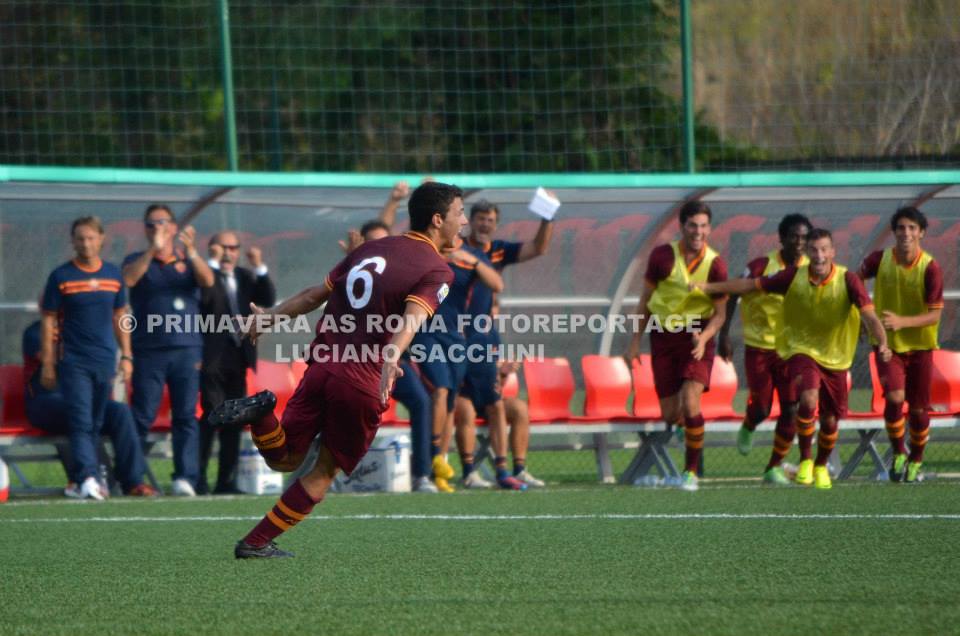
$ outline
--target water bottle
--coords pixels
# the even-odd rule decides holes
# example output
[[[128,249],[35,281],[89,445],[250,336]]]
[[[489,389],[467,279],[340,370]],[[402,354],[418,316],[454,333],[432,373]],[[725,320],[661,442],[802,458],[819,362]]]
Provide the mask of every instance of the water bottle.
[[[634,486],[641,487],[655,488],[661,485],[662,481],[660,477],[652,474],[648,474],[637,478],[634,482]]]

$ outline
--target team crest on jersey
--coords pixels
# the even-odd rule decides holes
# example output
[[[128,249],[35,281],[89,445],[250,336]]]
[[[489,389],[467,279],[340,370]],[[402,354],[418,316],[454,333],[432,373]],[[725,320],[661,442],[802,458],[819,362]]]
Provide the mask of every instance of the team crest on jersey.
[[[187,271],[187,267],[185,263],[181,261],[180,261],[175,264],[175,270],[179,273],[184,273]]]
[[[437,293],[438,303],[442,303],[447,296],[449,292],[449,288],[448,284],[444,283],[438,291]]]
[[[100,285],[98,280],[96,279],[90,279],[89,282],[90,287],[93,291],[98,289]]]

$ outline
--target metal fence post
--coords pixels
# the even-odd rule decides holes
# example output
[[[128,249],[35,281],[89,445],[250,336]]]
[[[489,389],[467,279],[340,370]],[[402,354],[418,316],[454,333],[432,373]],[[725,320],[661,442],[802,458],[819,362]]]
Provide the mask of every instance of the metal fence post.
[[[219,19],[222,66],[222,78],[224,97],[224,112],[228,168],[232,171],[239,171],[236,120],[234,92],[229,13],[228,0],[217,0]]]

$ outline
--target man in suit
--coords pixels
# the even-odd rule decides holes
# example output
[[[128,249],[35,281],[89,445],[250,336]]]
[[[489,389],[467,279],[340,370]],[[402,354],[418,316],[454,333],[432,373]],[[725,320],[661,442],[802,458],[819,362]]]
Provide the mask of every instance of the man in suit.
[[[247,256],[252,269],[237,267],[241,246],[237,236],[233,231],[222,231],[212,237],[208,245],[210,259],[208,263],[215,272],[214,286],[203,290],[200,307],[202,314],[214,316],[214,325],[220,324],[222,316],[250,315],[250,302],[263,307],[271,307],[276,301],[275,287],[269,276],[259,248],[250,246]],[[207,424],[208,414],[218,405],[228,399],[242,398],[246,395],[246,374],[248,368],[256,369],[257,351],[249,339],[241,339],[239,330],[228,333],[204,333],[203,338],[203,353],[200,384],[202,405],[199,494],[208,491],[206,476],[215,431]],[[220,446],[217,479],[213,494],[237,493],[236,483],[240,435],[240,429],[235,427],[221,427],[218,433]]]

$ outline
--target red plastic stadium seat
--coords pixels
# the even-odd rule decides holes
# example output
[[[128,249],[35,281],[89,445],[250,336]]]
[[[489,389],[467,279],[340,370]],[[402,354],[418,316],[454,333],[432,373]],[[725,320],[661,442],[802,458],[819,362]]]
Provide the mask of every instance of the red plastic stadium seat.
[[[25,413],[23,367],[19,365],[1,365],[0,370],[0,389],[2,389],[2,420],[0,424],[5,430],[15,428],[20,429],[28,425]]]
[[[517,373],[511,373],[505,379],[502,387],[501,394],[502,398],[518,397],[519,393],[519,381]]]
[[[885,406],[885,399],[876,364],[875,352],[871,352],[869,359],[869,364],[872,388],[871,411],[873,415],[882,414]]]
[[[381,415],[381,426],[398,426],[405,425],[408,423],[400,419],[397,410],[397,404],[395,400],[391,398],[389,401],[387,410]]]
[[[651,358],[649,354],[640,354],[640,365],[636,359],[631,361],[634,394],[633,411],[633,417],[655,420],[660,420],[662,416],[658,397],[656,393],[652,370]]]
[[[305,360],[294,360],[291,364],[291,370],[295,383],[298,384],[302,378],[305,372],[308,365]]]
[[[933,355],[933,366],[930,389],[931,405],[931,412],[949,414],[960,413],[960,352],[949,350],[934,350]],[[884,394],[876,366],[875,353],[870,354],[870,368],[873,394],[872,392],[871,408],[874,415],[882,414],[885,406]]]
[[[701,404],[702,414],[705,419],[732,419],[741,418],[743,414],[737,414],[733,408],[733,401],[738,388],[738,380],[736,370],[733,364],[717,356],[714,360],[710,380],[710,391],[703,393]]]
[[[247,374],[248,394],[253,394],[263,390],[270,390],[277,396],[277,402],[276,412],[278,419],[297,386],[291,368],[288,364],[263,360],[259,360],[255,374],[250,368]]]
[[[619,356],[585,355],[581,361],[585,386],[584,415],[588,417],[607,418],[627,417],[626,404],[631,392],[631,375],[623,358]]]
[[[523,364],[527,388],[530,420],[540,422],[570,419],[569,402],[574,392],[574,381],[568,360],[564,358],[546,358],[542,360],[526,359]]]

